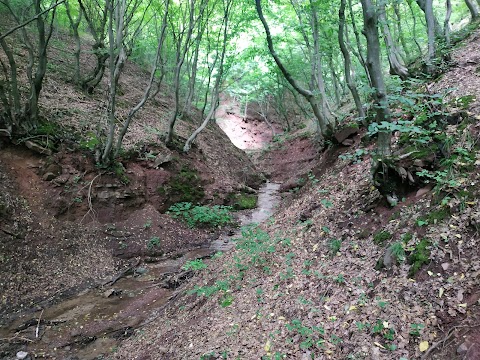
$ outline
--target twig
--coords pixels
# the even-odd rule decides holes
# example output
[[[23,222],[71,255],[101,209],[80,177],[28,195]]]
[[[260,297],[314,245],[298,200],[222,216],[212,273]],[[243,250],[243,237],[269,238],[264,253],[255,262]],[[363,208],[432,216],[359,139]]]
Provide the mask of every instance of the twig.
[[[93,183],[96,179],[97,178],[103,174],[99,174],[93,178],[90,183],[88,193],[88,201],[89,209],[80,222],[81,223],[82,223],[86,216],[91,212],[93,213],[92,219],[95,220],[95,210],[93,209],[92,200],[92,192],[91,194]]]
[[[44,310],[43,308],[38,319],[37,325],[35,333],[35,337],[38,338],[39,336],[39,329],[42,315],[43,315]]]
[[[18,336],[14,335],[16,336],[14,336],[10,338],[0,338],[0,342],[2,341],[6,342],[21,341],[29,342],[33,342],[33,340],[24,337]]]

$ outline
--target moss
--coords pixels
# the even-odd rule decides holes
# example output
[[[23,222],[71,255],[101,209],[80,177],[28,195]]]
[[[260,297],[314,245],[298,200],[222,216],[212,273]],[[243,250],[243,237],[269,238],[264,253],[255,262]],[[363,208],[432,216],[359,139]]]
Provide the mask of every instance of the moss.
[[[258,199],[257,195],[251,194],[238,194],[235,198],[234,204],[233,205],[235,209],[239,210],[248,209],[252,209],[256,208]]]
[[[427,238],[424,238],[418,243],[413,251],[408,258],[408,262],[411,266],[409,272],[409,277],[414,277],[417,272],[419,271],[422,266],[430,261],[430,251],[428,248],[431,244]]]
[[[449,210],[446,208],[440,208],[440,209],[430,212],[430,213],[420,217],[417,219],[417,223],[420,221],[429,224],[435,224],[447,218],[450,214]]]
[[[166,187],[160,187],[156,190],[159,194],[171,196],[175,202],[183,202],[198,203],[205,195],[204,190],[201,184],[201,180],[195,169],[191,169],[186,166],[184,166],[171,180]]]
[[[373,237],[373,240],[375,244],[379,245],[383,245],[384,243],[392,238],[392,234],[390,232],[386,231],[380,231],[376,233],[375,233]]]

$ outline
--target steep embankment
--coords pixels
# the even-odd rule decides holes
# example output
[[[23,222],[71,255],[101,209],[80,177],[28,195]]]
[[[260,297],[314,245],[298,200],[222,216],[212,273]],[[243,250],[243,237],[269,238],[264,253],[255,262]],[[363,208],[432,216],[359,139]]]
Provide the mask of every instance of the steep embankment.
[[[188,155],[180,150],[185,140],[200,122],[199,113],[193,112],[178,120],[174,147],[166,148],[157,137],[165,128],[172,101],[166,86],[145,107],[135,119],[125,141],[125,152],[112,166],[105,168],[96,167],[89,141],[98,121],[104,118],[105,82],[91,95],[84,94],[68,80],[72,73],[67,57],[71,56],[74,47],[69,37],[59,31],[53,34],[50,66],[41,96],[42,112],[46,119],[34,137],[13,142],[6,138],[0,138],[0,290],[1,297],[0,316],[0,358],[14,358],[16,352],[25,348],[36,356],[64,358],[69,354],[88,359],[109,351],[138,324],[169,298],[164,279],[175,276],[167,265],[159,267],[137,282],[137,277],[145,271],[144,263],[164,263],[186,253],[183,261],[211,253],[194,250],[218,238],[220,232],[204,229],[192,229],[164,213],[170,205],[180,201],[227,205],[237,194],[254,193],[263,180],[245,153],[233,146],[227,136],[213,123],[201,133]],[[118,101],[118,118],[122,119],[142,96],[148,75],[133,63],[127,63],[121,80]],[[82,64],[86,70],[91,64],[88,51],[83,51]],[[83,332],[74,324],[80,317],[86,322]],[[113,342],[96,340],[102,333],[108,333]],[[174,272],[178,272],[183,263],[175,263]],[[151,286],[155,281],[163,283],[164,287]],[[93,301],[99,300],[99,308],[92,308]],[[132,316],[136,322],[127,322]],[[26,64],[19,64],[20,71]],[[36,325],[40,334],[36,336]]]
[[[281,206],[272,219],[259,228],[246,231],[237,242],[236,249],[208,262],[208,268],[199,271],[176,302],[157,315],[154,321],[126,341],[113,357],[117,359],[346,359],[459,358],[473,360],[479,358],[480,284],[480,209],[478,185],[480,181],[479,127],[474,99],[471,116],[460,116],[444,130],[456,141],[450,147],[458,156],[462,149],[469,149],[465,157],[449,158],[455,163],[450,169],[456,176],[433,191],[431,186],[405,189],[396,206],[390,207],[371,182],[369,149],[361,148],[358,142],[340,159],[333,152],[326,152],[313,161],[311,173],[290,190],[297,194]],[[478,46],[478,34],[474,34],[464,48],[454,53],[456,64],[437,84],[430,84],[429,88],[442,86],[442,81],[451,84],[470,51]],[[456,98],[475,94],[480,87],[475,74],[466,88],[458,87]],[[428,161],[419,159],[412,168],[421,171]],[[287,148],[277,150],[288,163],[289,155]],[[429,160],[434,167],[441,161]],[[446,156],[434,153],[434,157]]]

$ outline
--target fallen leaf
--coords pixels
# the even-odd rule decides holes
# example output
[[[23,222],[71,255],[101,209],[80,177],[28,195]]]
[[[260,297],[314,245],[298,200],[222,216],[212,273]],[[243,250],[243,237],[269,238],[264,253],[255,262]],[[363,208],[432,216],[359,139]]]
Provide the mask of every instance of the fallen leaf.
[[[266,345],[265,343],[264,349],[267,353],[270,352],[271,347],[271,343],[270,340],[267,340]]]
[[[466,308],[467,307],[467,303],[461,303],[463,304],[458,304],[459,308],[460,307]]]
[[[442,297],[444,293],[444,289],[443,288],[439,288],[439,293],[438,297],[441,298]]]
[[[378,342],[374,342],[374,344],[378,347],[383,348],[381,349],[385,349],[385,347],[379,343]]]
[[[419,344],[419,350],[422,352],[426,351],[429,347],[429,345],[428,341],[424,341]]]

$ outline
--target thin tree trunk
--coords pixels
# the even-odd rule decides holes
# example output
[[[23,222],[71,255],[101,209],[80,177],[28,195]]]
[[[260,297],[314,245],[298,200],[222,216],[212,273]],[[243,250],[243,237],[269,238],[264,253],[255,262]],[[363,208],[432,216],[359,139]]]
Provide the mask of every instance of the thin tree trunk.
[[[136,106],[132,108],[129,112],[126,120],[122,128],[118,137],[114,156],[117,157],[122,145],[123,139],[133,118],[137,112],[141,109],[149,98],[150,93],[154,82],[156,72],[158,67],[158,63],[160,58],[160,54],[163,47],[166,32],[168,11],[169,11],[169,6],[170,0],[165,0],[165,8],[162,23],[161,32],[159,37],[155,59],[152,68],[150,75],[149,81],[143,95],[142,99],[138,102]]]
[[[450,24],[450,19],[452,12],[452,7],[451,0],[446,0],[446,12],[444,24],[444,34],[447,48],[449,45],[450,47],[450,29],[451,31]],[[480,0],[476,0],[478,1],[480,6]]]
[[[75,69],[74,70],[74,80],[75,84],[80,84],[80,62],[81,46],[81,42],[79,33],[78,29],[81,22],[82,16],[82,11],[80,11],[78,17],[74,20],[71,14],[69,2],[65,1],[66,13],[70,23],[70,26],[73,32],[73,36],[75,41],[74,60]]]
[[[352,26],[356,42],[357,50],[352,52],[354,53],[354,54],[359,60],[364,70],[370,86],[372,86],[372,83],[364,55],[363,56],[363,51],[360,37],[360,33],[356,25],[355,18],[353,10],[352,1],[348,0],[349,11],[350,15],[350,19]],[[352,49],[353,50],[353,46]]]
[[[188,152],[199,133],[206,127],[214,115],[217,107],[219,96],[220,85],[223,78],[224,66],[224,62],[226,50],[228,35],[228,31],[230,11],[232,0],[224,0],[223,41],[221,53],[218,73],[215,82],[213,90],[213,95],[211,103],[211,107],[209,112],[206,117],[202,123],[192,134],[187,140],[184,146],[183,151]],[[217,59],[218,57],[218,51],[217,53]]]
[[[339,24],[338,39],[340,47],[344,60],[345,76],[347,84],[350,91],[354,100],[358,115],[360,120],[365,121],[365,114],[359,94],[355,83],[352,77],[351,72],[351,60],[350,55],[344,41],[345,23],[345,0],[341,0],[340,8],[339,13]]]
[[[270,30],[264,17],[261,5],[261,0],[255,0],[256,5],[256,9],[265,31],[267,43],[269,51],[280,70],[287,81],[294,89],[296,91],[305,98],[310,105],[315,116],[317,128],[317,133],[319,137],[330,136],[334,130],[325,118],[320,109],[313,93],[307,89],[303,88],[292,76],[285,67],[276,52],[274,48]]]
[[[380,0],[377,5],[378,7],[378,19],[382,26],[382,30],[384,37],[385,44],[387,51],[388,58],[390,66],[390,73],[393,75],[397,75],[403,80],[407,79],[409,75],[408,69],[400,62],[398,50],[390,32],[388,22],[386,17],[385,4],[385,0]]]

